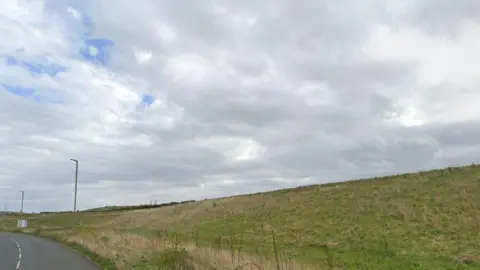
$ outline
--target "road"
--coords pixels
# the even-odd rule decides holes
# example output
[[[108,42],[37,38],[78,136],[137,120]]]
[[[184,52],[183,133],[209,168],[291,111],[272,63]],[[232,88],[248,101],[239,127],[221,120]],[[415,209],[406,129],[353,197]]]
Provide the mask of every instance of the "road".
[[[102,270],[94,265],[83,256],[57,243],[50,240],[24,234],[19,234],[0,232],[0,270],[85,270]]]

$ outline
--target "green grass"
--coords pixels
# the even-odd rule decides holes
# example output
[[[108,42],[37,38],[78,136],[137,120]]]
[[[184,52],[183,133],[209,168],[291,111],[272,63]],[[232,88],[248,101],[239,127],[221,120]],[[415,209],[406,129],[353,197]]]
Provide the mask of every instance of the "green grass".
[[[153,209],[107,212],[50,215],[29,217],[30,224],[80,244],[117,262],[117,266],[126,269],[161,269],[175,258],[183,262],[191,260],[189,266],[198,269],[236,269],[252,261],[262,269],[277,269],[288,266],[293,269],[480,269],[480,166],[469,166],[371,179],[291,189],[169,206]],[[131,241],[131,251],[117,245],[122,241]],[[199,260],[208,261],[208,265],[199,263]],[[0,226],[7,221],[0,221]]]

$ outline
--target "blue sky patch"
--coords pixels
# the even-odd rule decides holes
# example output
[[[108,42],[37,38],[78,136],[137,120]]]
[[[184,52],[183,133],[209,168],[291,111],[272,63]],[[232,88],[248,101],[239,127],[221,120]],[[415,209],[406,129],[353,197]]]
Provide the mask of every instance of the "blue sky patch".
[[[35,102],[40,103],[61,103],[61,98],[57,97],[51,97],[40,95],[35,89],[26,87],[10,85],[11,84],[1,84],[5,89],[7,91],[15,95],[27,98],[32,98]]]
[[[32,88],[29,88],[17,86],[10,85],[6,84],[2,84],[2,85],[7,91],[11,93],[19,96],[26,97],[32,96],[35,92],[36,91]]]
[[[145,94],[142,97],[142,106],[144,107],[148,107],[154,103],[156,99],[155,98],[153,95]]]
[[[60,98],[55,98],[46,96],[38,95],[33,95],[33,99],[38,103],[56,103],[60,104],[62,103]]]
[[[115,44],[113,41],[105,38],[94,38],[95,30],[95,22],[93,18],[80,9],[74,7],[75,10],[80,13],[81,17],[81,24],[84,26],[80,33],[76,33],[83,39],[83,45],[79,52],[82,58],[87,61],[93,64],[106,66],[109,62],[110,58],[108,49]]]
[[[82,20],[84,27],[85,25],[85,29],[84,36],[87,37],[91,37],[93,34],[95,30],[95,28],[93,20],[90,16],[83,14],[82,15]]]
[[[82,56],[88,61],[94,64],[108,65],[109,60],[108,47],[113,46],[114,42],[111,40],[100,38],[90,38],[85,40],[84,46],[81,51]]]
[[[10,56],[8,56],[4,58],[7,64],[8,65],[15,66],[19,66],[35,74],[47,74],[52,77],[56,76],[60,73],[66,71],[66,68],[60,65],[53,63],[43,64],[39,63],[20,60],[16,59],[17,58]]]

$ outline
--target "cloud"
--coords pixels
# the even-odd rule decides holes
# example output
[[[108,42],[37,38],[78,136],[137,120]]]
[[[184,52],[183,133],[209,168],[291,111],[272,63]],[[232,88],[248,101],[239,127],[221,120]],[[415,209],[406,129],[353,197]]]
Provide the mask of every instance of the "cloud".
[[[474,0],[450,1],[352,1],[342,5],[334,1],[221,1],[116,1],[115,5],[101,1],[10,0],[0,7],[0,161],[0,196],[8,197],[11,210],[19,209],[20,190],[25,190],[25,209],[29,211],[71,209],[73,202],[74,157],[80,161],[78,206],[82,209],[109,204],[126,204],[198,199],[434,168],[476,162],[480,135],[478,114],[475,109],[480,101],[479,55],[475,46],[480,42],[480,23],[477,17],[478,6]]]

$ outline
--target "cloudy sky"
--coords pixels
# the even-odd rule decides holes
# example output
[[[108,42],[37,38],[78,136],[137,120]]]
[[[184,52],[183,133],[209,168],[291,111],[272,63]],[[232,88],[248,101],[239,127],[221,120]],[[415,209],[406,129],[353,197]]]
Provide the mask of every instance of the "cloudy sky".
[[[103,0],[3,0],[0,9],[0,200],[8,199],[8,210],[20,210],[20,190],[25,190],[25,211],[72,210],[75,165],[69,158],[80,160],[78,205],[80,209],[105,205],[148,203],[151,199],[160,202],[207,198],[441,167],[480,162],[480,2],[476,0],[363,0],[246,0],[242,1],[226,0]]]

